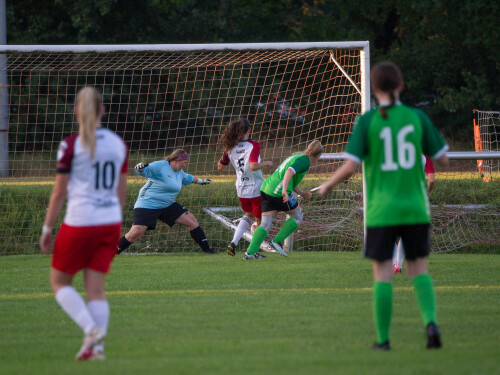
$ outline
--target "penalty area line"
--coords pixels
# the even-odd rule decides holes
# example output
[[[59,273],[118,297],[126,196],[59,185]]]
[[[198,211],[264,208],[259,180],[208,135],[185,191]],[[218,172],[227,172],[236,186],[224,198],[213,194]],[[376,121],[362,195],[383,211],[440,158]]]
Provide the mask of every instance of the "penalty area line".
[[[372,287],[365,288],[304,288],[282,289],[261,289],[257,290],[251,289],[200,289],[164,290],[132,290],[110,291],[105,292],[107,296],[136,296],[159,295],[168,295],[175,296],[186,295],[199,296],[222,295],[232,295],[236,294],[245,295],[274,294],[340,294],[372,292]],[[461,286],[435,286],[435,291],[463,291],[500,290],[500,285],[488,285],[484,286],[478,285],[463,285]],[[39,299],[53,297],[53,293],[44,293],[12,294],[0,294],[0,300],[10,300]],[[412,291],[414,287],[395,287],[394,291]]]

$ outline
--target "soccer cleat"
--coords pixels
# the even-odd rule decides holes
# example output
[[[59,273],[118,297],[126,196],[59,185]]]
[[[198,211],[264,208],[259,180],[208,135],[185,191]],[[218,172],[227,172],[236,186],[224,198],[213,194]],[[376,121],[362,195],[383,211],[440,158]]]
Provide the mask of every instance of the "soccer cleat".
[[[372,346],[372,350],[375,351],[390,351],[391,349],[390,344],[388,339],[387,341],[381,344],[376,343]]]
[[[206,249],[202,249],[203,252],[207,254],[215,254],[216,252],[210,248]]]
[[[255,254],[251,255],[249,255],[246,251],[243,258],[243,259],[248,260],[257,259],[266,258],[266,256],[259,254],[261,253],[256,252]]]
[[[236,250],[236,246],[235,244],[231,242],[228,246],[227,249],[227,253],[231,256],[235,256]]]
[[[427,325],[426,334],[427,332],[427,349],[434,348],[441,348],[442,346],[439,329],[435,323],[432,322]]]
[[[93,352],[94,347],[102,343],[105,337],[105,333],[98,328],[99,327],[94,327],[89,334],[85,334],[82,346],[76,356],[76,360],[90,360],[93,355],[94,351]]]
[[[103,350],[99,350],[95,348],[92,351],[92,355],[86,360],[93,361],[101,361],[105,360],[105,355]]]
[[[394,265],[393,273],[396,274],[402,274],[402,268],[400,266]]]
[[[286,257],[288,256],[286,252],[285,252],[280,244],[276,242],[271,241],[269,244],[271,248],[272,248],[278,252],[282,255]]]

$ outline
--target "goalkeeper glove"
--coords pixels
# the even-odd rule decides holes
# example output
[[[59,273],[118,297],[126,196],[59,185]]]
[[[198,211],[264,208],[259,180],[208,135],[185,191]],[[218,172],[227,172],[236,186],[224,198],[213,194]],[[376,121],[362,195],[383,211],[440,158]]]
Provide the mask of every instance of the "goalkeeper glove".
[[[139,173],[143,172],[144,168],[148,166],[149,164],[138,163],[135,167],[135,170]]]
[[[197,179],[197,184],[204,185],[210,184],[211,182],[211,180],[207,178],[206,179],[200,178]]]

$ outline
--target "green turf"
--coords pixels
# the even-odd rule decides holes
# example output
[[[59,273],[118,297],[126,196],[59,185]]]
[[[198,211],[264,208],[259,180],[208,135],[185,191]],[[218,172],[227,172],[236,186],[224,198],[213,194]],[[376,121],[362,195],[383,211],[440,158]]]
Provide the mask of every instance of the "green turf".
[[[423,326],[409,282],[403,275],[395,275],[394,310],[391,338],[393,350],[387,354],[368,350],[375,338],[371,309],[371,265],[359,253],[317,252],[293,252],[287,259],[272,253],[264,260],[243,261],[239,252],[234,259],[222,253],[214,256],[197,254],[142,256],[118,256],[106,283],[111,309],[111,319],[106,346],[107,361],[99,363],[75,363],[73,358],[81,343],[81,333],[54,301],[48,285],[49,256],[22,256],[2,257],[0,264],[0,374],[8,374],[346,374],[491,374],[499,372],[500,322],[500,254],[433,254],[429,262],[437,293],[439,320],[443,334],[444,348],[437,351],[426,350]],[[76,276],[75,285],[81,291],[81,276]]]
[[[45,184],[39,185],[12,184],[0,186],[0,255],[35,254],[39,252],[38,242],[42,225],[52,190],[52,180]],[[240,207],[234,188],[234,181],[232,176],[226,179],[220,176],[209,186],[194,185],[183,188],[176,200],[191,211],[197,218],[212,246],[219,248],[225,247],[232,238],[232,231],[226,228],[202,211],[203,207]],[[476,179],[461,181],[439,181],[440,187],[433,192],[431,199],[432,205],[477,204],[489,203],[488,212],[496,213],[500,208],[500,182],[488,184]],[[156,230],[147,234],[140,242],[132,247],[130,251],[152,252],[150,251],[166,252],[193,251],[192,240],[186,229],[176,226],[171,229],[159,222]],[[479,236],[485,251],[492,252],[498,238],[489,226],[495,226],[494,216],[476,216],[468,212],[468,221],[461,217],[467,215],[450,216],[448,221],[440,222],[436,228],[440,233],[449,226],[445,232],[456,231],[467,231],[464,236],[476,238],[473,245],[477,245],[476,231],[491,233],[490,237]],[[301,249],[326,250],[352,250],[361,248],[362,230],[362,220],[359,216],[357,220],[350,220],[352,227],[351,236],[339,235],[333,232],[327,232],[322,236],[297,242]],[[315,195],[308,202],[303,202],[306,222],[311,208],[328,200],[329,208],[336,208],[326,216],[328,220],[334,221],[344,216],[362,202],[358,199],[345,200],[341,187],[326,199]],[[131,178],[128,187],[128,196],[124,214],[124,233],[132,226],[133,208],[137,195],[145,180],[141,178]],[[307,189],[317,186],[318,180],[311,177],[304,180],[302,188]],[[59,228],[64,216],[61,212],[54,228]],[[314,227],[303,224],[299,231],[308,229],[316,232]],[[461,229],[462,223],[455,220],[465,220]],[[453,250],[457,247],[453,242]],[[339,207],[347,210],[342,211]],[[334,217],[328,215],[339,215]]]

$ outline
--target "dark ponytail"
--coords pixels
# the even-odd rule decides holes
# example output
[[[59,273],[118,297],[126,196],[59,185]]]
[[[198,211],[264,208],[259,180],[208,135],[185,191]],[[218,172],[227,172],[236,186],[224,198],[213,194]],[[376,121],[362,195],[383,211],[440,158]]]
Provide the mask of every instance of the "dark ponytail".
[[[397,66],[391,62],[387,61],[376,64],[372,69],[370,77],[372,84],[378,88],[382,92],[389,94],[390,98],[390,103],[389,107],[394,105],[396,100],[395,92],[400,86],[403,81],[403,77],[401,72]],[[387,118],[387,106],[380,106],[379,112],[383,118]]]
[[[236,146],[240,141],[244,135],[248,132],[251,126],[249,122],[246,118],[240,118],[234,121],[233,121],[226,127],[221,136],[220,141],[225,152],[230,152],[232,148]]]

